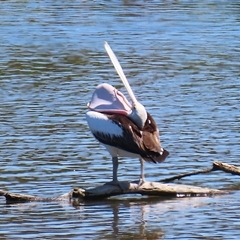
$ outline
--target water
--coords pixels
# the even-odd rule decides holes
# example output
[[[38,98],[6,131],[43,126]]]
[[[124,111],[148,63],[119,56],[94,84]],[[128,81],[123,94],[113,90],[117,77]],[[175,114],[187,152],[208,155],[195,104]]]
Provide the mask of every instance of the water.
[[[107,40],[119,59],[127,77],[137,97],[146,107],[156,120],[160,129],[162,144],[171,154],[164,163],[157,165],[146,164],[147,180],[155,181],[181,173],[211,166],[212,162],[216,160],[238,165],[239,155],[240,129],[239,125],[240,115],[239,96],[240,86],[239,41],[240,1],[203,1],[199,2],[185,1],[52,1],[2,1],[0,11],[0,32],[1,36],[0,53],[0,150],[1,154],[0,175],[1,188],[10,191],[48,197],[55,196],[68,192],[74,187],[86,188],[104,183],[111,178],[112,165],[108,153],[94,139],[88,129],[85,118],[86,105],[98,83],[107,82],[125,91],[104,50],[103,42]],[[124,198],[120,197],[97,203],[83,204],[77,208],[67,203],[37,203],[6,205],[3,197],[0,203],[0,239],[28,238],[33,239],[170,239],[178,238],[183,239],[195,238],[200,239],[238,239],[240,232],[239,209],[239,194],[237,190],[234,194],[219,197],[175,199],[161,201],[153,198]],[[207,175],[198,175],[178,181],[177,183],[216,188],[230,188],[239,189],[239,177],[220,172],[215,172]],[[137,180],[140,169],[138,160],[122,159],[119,170],[119,180]]]

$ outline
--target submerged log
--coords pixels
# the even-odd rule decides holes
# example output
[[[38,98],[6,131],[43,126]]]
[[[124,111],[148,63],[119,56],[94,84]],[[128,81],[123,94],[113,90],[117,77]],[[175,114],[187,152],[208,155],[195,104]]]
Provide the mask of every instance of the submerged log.
[[[72,190],[68,193],[55,197],[45,198],[31,195],[19,194],[8,192],[0,189],[0,195],[5,197],[7,203],[19,203],[36,201],[41,202],[46,202],[53,201],[64,202],[68,201],[74,204],[78,204],[83,201],[104,199],[110,197],[125,194],[138,194],[150,196],[155,196],[159,198],[171,198],[194,197],[203,197],[230,193],[230,191],[224,190],[213,189],[188,185],[174,184],[170,184],[155,182],[147,182],[140,186],[139,187],[137,182],[127,182],[123,181],[125,182],[120,182],[120,186],[113,185],[107,184],[93,188],[86,189],[76,188]],[[188,176],[220,170],[231,174],[240,175],[240,168],[235,166],[220,162],[213,162],[212,168],[182,174],[166,179],[160,181],[163,182],[168,182]]]
[[[214,170],[212,169],[214,168],[206,168],[208,169],[197,170],[199,171],[194,171],[186,173],[180,174],[179,175],[168,178],[163,179],[158,182],[168,183],[171,182],[175,180],[180,180],[182,178],[190,176],[195,175],[202,173],[208,173]]]
[[[240,168],[233,165],[227,164],[222,162],[216,161],[213,164],[213,171],[220,170],[224,171],[225,172],[230,173],[234,175],[240,175]]]
[[[11,193],[8,192],[3,190],[0,190],[0,196],[4,196],[6,199],[6,201],[10,203],[10,202],[15,203],[26,202],[37,201],[41,201],[42,199],[42,198],[30,195],[23,194]]]
[[[4,196],[6,200],[7,203],[17,203],[34,202],[44,202],[61,201],[68,201],[71,199],[71,195],[70,195],[72,191],[69,193],[64,194],[57,197],[51,197],[47,198],[31,195],[14,193],[2,190],[0,190],[0,196]]]
[[[228,191],[206,188],[192,186],[188,185],[172,184],[163,184],[155,182],[147,182],[140,186],[140,188],[136,182],[120,182],[121,186],[124,186],[124,191],[121,187],[114,185],[106,184],[93,188],[86,189],[76,188],[68,193],[61,195],[57,197],[47,198],[43,198],[36,196],[21,194],[17,194],[4,191],[0,190],[0,196],[5,196],[7,203],[19,203],[36,201],[40,202],[57,201],[69,201],[75,203],[79,203],[88,200],[98,200],[103,199],[114,196],[125,194],[138,194],[151,196],[155,196],[161,198],[198,197],[203,197],[228,193]]]
[[[229,192],[221,190],[199,187],[187,185],[175,184],[163,184],[155,182],[147,182],[140,186],[140,188],[136,182],[120,182],[121,186],[125,185],[124,191],[118,186],[111,185],[107,184],[94,188],[83,190],[85,189],[79,189],[77,188],[73,190],[72,194],[72,198],[81,198],[85,200],[90,199],[88,200],[103,198],[125,194],[138,194],[151,196],[155,196],[163,198],[175,197],[173,198],[182,197],[193,197],[210,196],[214,195],[225,194]]]
[[[216,162],[213,162],[212,166],[213,167],[200,170],[190,172],[186,173],[180,174],[179,175],[168,178],[163,179],[158,182],[162,182],[167,183],[174,181],[174,180],[178,180],[184,177],[186,177],[190,176],[204,173],[208,173],[214,171],[220,170],[226,172],[226,173],[230,173],[234,175],[240,175],[240,168],[233,165],[228,164],[218,161],[214,161]]]

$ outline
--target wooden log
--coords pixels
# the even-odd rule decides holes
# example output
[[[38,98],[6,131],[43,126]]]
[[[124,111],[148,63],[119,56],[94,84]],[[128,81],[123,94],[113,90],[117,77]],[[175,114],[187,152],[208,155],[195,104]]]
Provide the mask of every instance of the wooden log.
[[[155,196],[161,198],[168,198],[177,197],[175,198],[184,197],[199,197],[216,195],[229,193],[228,191],[206,188],[192,186],[188,185],[172,184],[163,184],[155,182],[147,182],[140,186],[140,188],[136,182],[120,182],[121,187],[114,185],[106,184],[93,188],[86,189],[76,188],[68,193],[61,195],[57,197],[47,198],[43,198],[36,196],[21,194],[12,193],[0,190],[0,195],[5,197],[7,203],[19,203],[36,201],[40,202],[55,201],[69,201],[76,204],[88,200],[98,200],[103,199],[114,196],[125,194],[138,194],[151,196]],[[124,185],[124,191],[122,188]]]
[[[163,179],[158,182],[162,182],[167,183],[174,181],[174,180],[178,180],[182,178],[190,176],[204,173],[208,173],[212,171],[215,171],[220,170],[225,172],[230,173],[234,175],[240,175],[240,168],[233,165],[228,164],[218,161],[214,161],[216,162],[213,162],[212,166],[213,167],[200,170],[189,172],[181,174],[168,178]]]
[[[69,192],[62,195],[56,197],[44,198],[32,195],[18,194],[0,190],[0,195],[5,197],[7,203],[19,203],[37,201],[41,202],[52,201],[69,201],[73,203],[73,204],[88,200],[97,200],[119,195],[124,194],[138,194],[151,196],[155,196],[160,198],[179,197],[200,197],[231,193],[229,192],[231,191],[214,189],[199,187],[188,185],[174,184],[170,184],[155,182],[147,182],[140,186],[140,188],[136,182],[120,182],[121,187],[113,185],[107,184],[98,187],[86,189],[76,188]],[[160,181],[164,182],[168,182],[188,176],[220,170],[231,174],[240,175],[240,168],[235,166],[224,163],[218,161],[214,161],[212,168],[205,169],[188,173],[181,174],[174,177],[168,178]]]
[[[173,198],[192,197],[204,197],[208,196],[224,194],[229,193],[228,191],[192,186],[188,185],[172,184],[163,184],[156,182],[147,182],[140,186],[140,188],[136,182],[120,182],[121,186],[126,185],[128,187],[123,190],[118,186],[111,185],[107,184],[94,188],[86,189],[87,190],[75,188],[72,192],[72,198],[75,198],[87,200],[93,200],[110,197],[119,195],[124,194],[139,194],[143,195],[154,196],[162,198],[170,198],[175,197]]]
[[[234,175],[240,175],[240,168],[233,165],[227,164],[222,162],[216,161],[213,164],[213,171],[220,170],[224,171],[225,172],[230,173]]]
[[[180,180],[182,178],[189,176],[196,175],[202,173],[208,173],[214,170],[212,169],[214,168],[206,168],[208,169],[197,170],[199,171],[194,171],[186,173],[180,174],[179,175],[168,178],[163,179],[158,182],[162,182],[167,183],[174,181],[175,180]]]
[[[42,201],[42,198],[30,195],[22,194],[12,193],[2,190],[0,190],[0,196],[4,196],[6,198],[6,202],[11,203],[21,203],[35,201]]]

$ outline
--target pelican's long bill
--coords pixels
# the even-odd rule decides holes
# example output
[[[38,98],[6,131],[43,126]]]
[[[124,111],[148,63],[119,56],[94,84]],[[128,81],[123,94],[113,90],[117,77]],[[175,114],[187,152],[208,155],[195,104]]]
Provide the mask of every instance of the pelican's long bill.
[[[133,103],[136,103],[137,101],[135,96],[132,90],[126,77],[118,60],[111,48],[106,41],[105,43],[104,41],[104,46],[108,54],[110,59],[111,59],[113,66],[114,64],[115,69],[117,72],[125,87]]]
[[[131,113],[129,116],[129,118],[133,120],[133,121],[141,130],[144,126],[145,122],[147,119],[147,112],[144,106],[136,100],[136,98],[132,90],[126,77],[118,60],[111,48],[106,41],[105,43],[104,41],[104,46],[108,54],[111,61],[114,66],[128,93],[131,99],[133,104],[133,108]]]

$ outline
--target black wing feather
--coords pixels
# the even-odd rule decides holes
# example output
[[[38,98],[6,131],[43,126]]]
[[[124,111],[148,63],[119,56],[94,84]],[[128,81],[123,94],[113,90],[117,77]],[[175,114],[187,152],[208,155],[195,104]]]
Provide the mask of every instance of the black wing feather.
[[[164,161],[167,155],[169,154],[165,149],[163,153],[162,152],[159,139],[159,135],[156,123],[155,122],[149,113],[145,125],[143,129],[144,130],[140,130],[130,119],[125,116],[117,114],[105,114],[109,119],[122,128],[123,132],[123,136],[113,135],[115,136],[110,136],[109,134],[105,134],[101,132],[93,132],[94,136],[101,142],[108,145],[113,146],[126,151],[133,153],[138,154],[146,161],[155,163]]]

